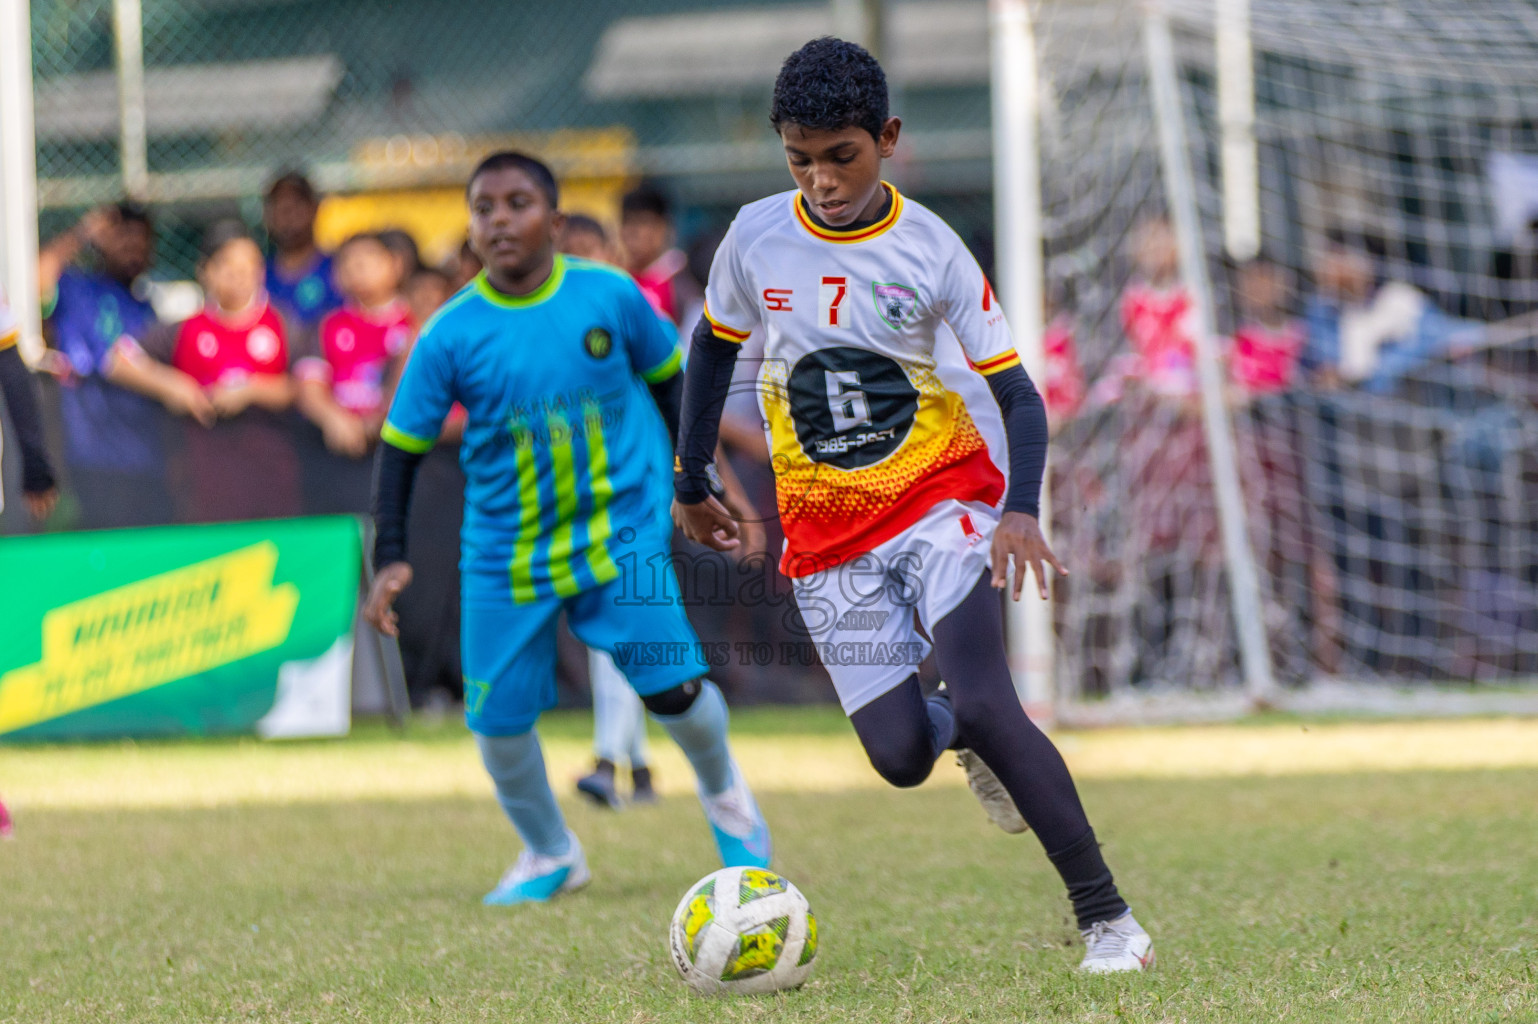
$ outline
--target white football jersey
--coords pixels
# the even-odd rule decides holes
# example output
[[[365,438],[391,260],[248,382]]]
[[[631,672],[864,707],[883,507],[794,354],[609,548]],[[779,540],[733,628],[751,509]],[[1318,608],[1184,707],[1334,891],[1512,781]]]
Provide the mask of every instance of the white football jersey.
[[[763,333],[764,353],[758,388],[773,455],[778,508],[787,543],[781,571],[794,578],[842,563],[896,536],[944,499],[998,504],[1004,493],[1004,438],[998,410],[982,376],[1020,364],[1007,323],[980,268],[957,234],[937,215],[885,185],[891,196],[890,210],[879,222],[856,230],[828,229],[812,220],[796,190],[743,206],[715,255],[704,310],[716,336],[739,344],[757,329]]]

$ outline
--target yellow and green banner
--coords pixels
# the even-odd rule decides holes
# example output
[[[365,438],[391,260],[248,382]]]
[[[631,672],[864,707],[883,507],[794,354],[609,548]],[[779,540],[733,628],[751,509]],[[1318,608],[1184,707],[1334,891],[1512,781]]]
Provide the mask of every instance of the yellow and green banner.
[[[49,535],[0,540],[0,740],[50,740],[92,737],[253,732],[266,736],[336,735],[349,728],[351,659],[360,563],[359,526],[350,516]]]

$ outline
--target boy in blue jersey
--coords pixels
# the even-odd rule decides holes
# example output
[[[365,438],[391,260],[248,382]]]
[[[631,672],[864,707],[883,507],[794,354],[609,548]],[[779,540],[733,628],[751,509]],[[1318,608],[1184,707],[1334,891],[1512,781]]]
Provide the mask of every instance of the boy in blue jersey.
[[[269,186],[264,198],[263,223],[274,250],[267,261],[266,288],[270,299],[298,328],[313,331],[328,313],[342,306],[344,299],[333,279],[333,258],[318,247],[314,231],[321,198],[307,176],[296,171],[288,171],[276,178]]]
[[[583,885],[590,878],[580,845],[556,806],[533,727],[540,713],[555,704],[556,620],[562,609],[580,640],[613,656],[644,703],[686,754],[699,779],[699,793],[724,864],[768,866],[769,831],[726,746],[727,708],[719,690],[707,680],[694,633],[681,607],[669,551],[669,430],[676,430],[683,356],[676,337],[656,318],[632,280],[612,268],[557,254],[557,186],[547,167],[527,155],[503,152],[487,157],[467,185],[471,240],[486,269],[433,316],[408,361],[384,426],[376,494],[376,576],[364,613],[376,627],[393,636],[397,624],[391,602],[412,579],[405,548],[405,521],[415,469],[455,401],[467,410],[461,461],[467,479],[462,537],[462,637],[467,719],[505,811],[527,847],[485,902],[503,904],[545,900]]]

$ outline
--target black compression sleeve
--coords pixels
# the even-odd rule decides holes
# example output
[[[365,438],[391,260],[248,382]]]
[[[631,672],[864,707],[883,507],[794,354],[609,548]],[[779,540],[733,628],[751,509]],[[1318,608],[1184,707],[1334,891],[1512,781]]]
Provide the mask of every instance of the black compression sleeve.
[[[990,375],[986,378],[1002,412],[1008,446],[1010,485],[1004,507],[1005,512],[1023,512],[1035,518],[1040,515],[1039,500],[1047,453],[1048,425],[1043,401],[1024,368],[1017,365]]]
[[[678,434],[684,385],[684,373],[676,373],[665,381],[648,385],[651,395],[661,414],[668,431],[672,449],[677,450]]]
[[[54,472],[46,451],[44,432],[36,383],[15,345],[0,350],[0,384],[22,453],[23,477],[23,491],[31,495],[50,491],[56,484]]]
[[[713,463],[718,439],[720,416],[729,393],[739,345],[719,338],[713,333],[708,320],[702,317],[693,334],[684,388],[678,446],[678,465],[675,477],[675,495],[682,504],[695,504],[705,500],[711,493],[707,468]]]
[[[380,445],[375,470],[374,500],[375,542],[373,557],[376,571],[391,563],[406,561],[406,527],[411,495],[417,471],[425,453],[410,453],[387,442]]]

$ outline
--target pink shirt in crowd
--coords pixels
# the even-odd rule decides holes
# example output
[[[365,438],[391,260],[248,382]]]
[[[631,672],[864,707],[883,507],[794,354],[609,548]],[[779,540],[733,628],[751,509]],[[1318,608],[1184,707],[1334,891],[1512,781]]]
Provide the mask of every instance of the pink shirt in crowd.
[[[1134,374],[1152,392],[1169,397],[1186,397],[1197,392],[1194,339],[1193,308],[1190,294],[1184,287],[1158,288],[1134,281],[1122,295],[1122,327],[1138,362]]]
[[[1271,328],[1259,323],[1247,323],[1236,331],[1230,351],[1230,378],[1234,384],[1251,394],[1268,394],[1286,390],[1293,384],[1301,354],[1306,340],[1303,325],[1295,319],[1277,328]]]
[[[227,317],[205,308],[176,327],[168,362],[206,388],[221,384],[234,384],[251,375],[280,375],[287,372],[289,360],[287,336],[283,319],[275,308],[264,300],[245,313]]]
[[[1043,335],[1045,369],[1042,393],[1048,415],[1054,422],[1061,422],[1074,416],[1085,399],[1085,380],[1077,355],[1072,326],[1067,317],[1056,317],[1048,324]]]
[[[350,304],[328,314],[321,322],[315,351],[308,352],[296,364],[295,375],[301,379],[322,381],[330,385],[336,402],[346,410],[361,416],[376,414],[383,407],[385,379],[390,363],[409,348],[413,330],[409,307],[400,299],[372,311]]]

